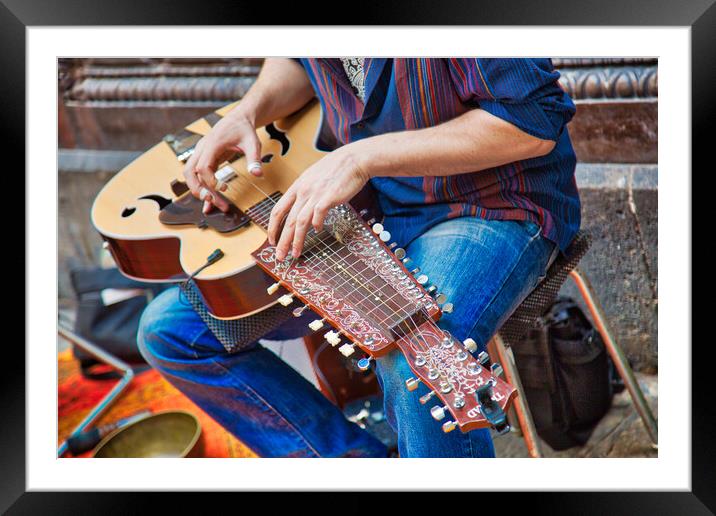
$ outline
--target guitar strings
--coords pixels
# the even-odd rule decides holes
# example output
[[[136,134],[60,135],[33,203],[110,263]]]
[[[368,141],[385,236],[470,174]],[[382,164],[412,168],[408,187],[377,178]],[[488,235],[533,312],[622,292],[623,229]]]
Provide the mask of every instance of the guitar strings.
[[[339,263],[332,259],[332,256],[339,256],[340,259],[340,257],[341,256],[337,254],[337,250],[333,250],[332,247],[333,244],[329,245],[325,245],[326,243],[325,241],[319,238],[317,243],[324,244],[324,246],[322,250],[324,253],[328,250],[330,254],[326,254],[326,257],[334,262],[334,264],[343,266]],[[383,313],[383,315],[389,315],[389,317],[392,316],[398,315],[398,316],[402,315],[401,313],[391,308],[390,307],[387,303],[386,303],[379,304],[373,304],[375,305],[372,309],[379,308],[382,306],[386,306],[391,313],[387,314],[381,309]],[[275,206],[276,202],[276,201],[268,195],[262,189],[256,185],[251,181],[248,182],[253,186],[265,196],[268,201],[272,202]],[[370,289],[362,282],[357,278],[355,276],[351,275],[351,277],[361,285],[369,294],[370,296],[371,292]],[[352,268],[356,264],[347,264],[349,263],[343,258],[341,258],[342,261],[348,265],[348,267],[344,267],[342,268],[346,270]],[[304,259],[304,264],[307,264],[308,261],[313,259],[314,257],[308,257],[310,258],[306,259],[306,255],[303,255]],[[321,263],[321,259],[319,255],[314,258],[318,258],[318,263]],[[375,278],[380,276],[376,274],[370,281]],[[359,274],[366,271],[355,271]],[[357,289],[354,289],[354,292],[357,292]],[[328,270],[329,269],[324,269],[324,271]],[[386,285],[390,286],[387,282]],[[401,307],[399,308],[403,309],[405,308]],[[381,323],[383,322],[385,321],[381,321]],[[381,279],[383,279],[382,276]],[[324,262],[325,264],[325,259]],[[338,275],[334,276],[335,277]]]
[[[262,189],[252,181],[248,180],[248,178],[242,178],[261,193],[264,195],[265,199],[274,204],[275,206],[276,201]],[[335,251],[329,246],[324,246],[323,251],[329,250],[331,254],[327,254],[327,256],[330,260],[332,254],[335,255]],[[353,276],[352,276],[354,280],[358,282],[362,286],[370,293],[369,289],[359,280]],[[388,310],[393,313],[390,315],[399,315],[401,314],[390,308],[388,304],[387,306]],[[319,243],[326,243],[319,238]],[[381,306],[376,304],[374,307],[375,309]],[[335,265],[338,263],[333,260]],[[353,267],[350,264],[348,268]],[[389,315],[384,312],[383,312],[384,315]],[[357,292],[357,288],[353,290]],[[414,324],[417,330],[417,325]],[[318,261],[320,264],[320,257]],[[238,177],[242,177],[240,176],[237,174]],[[343,260],[346,264],[345,260]]]
[[[417,332],[416,339],[421,339],[426,344],[426,348],[422,349],[426,356],[426,362],[428,362],[434,366],[434,358],[431,353],[429,353],[430,346],[424,336],[421,329],[415,322],[411,314],[407,316],[413,326],[416,332]],[[252,181],[248,181],[251,186],[252,186],[264,195],[265,198],[275,205],[276,201],[262,189]],[[435,368],[438,372],[439,376],[443,377],[448,383],[451,383],[449,378],[445,374],[440,367]],[[370,290],[355,277],[353,278],[366,289],[370,295]],[[417,342],[413,342],[412,339],[408,339],[409,342],[415,344],[420,348],[419,340]],[[329,253],[328,258],[331,259],[331,255]],[[238,173],[236,177],[241,177]],[[336,264],[335,260],[331,260]],[[357,288],[353,290],[357,292]],[[391,309],[388,307],[389,311]]]

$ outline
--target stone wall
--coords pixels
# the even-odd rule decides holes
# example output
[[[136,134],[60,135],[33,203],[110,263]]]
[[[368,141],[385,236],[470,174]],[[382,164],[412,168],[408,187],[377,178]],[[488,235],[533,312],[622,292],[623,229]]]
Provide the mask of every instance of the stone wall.
[[[593,235],[593,247],[581,265],[592,281],[616,334],[638,371],[655,372],[657,367],[657,212],[658,72],[656,59],[569,59],[553,59],[561,74],[561,83],[574,99],[578,110],[569,128],[579,160],[577,178],[583,201],[583,227]],[[89,210],[94,196],[111,175],[159,139],[212,110],[242,96],[252,83],[262,63],[257,59],[60,59],[58,63],[59,110],[59,261],[61,302],[72,302],[65,268],[70,260],[96,264],[101,242],[89,224]],[[574,289],[568,284],[564,293],[575,295]]]

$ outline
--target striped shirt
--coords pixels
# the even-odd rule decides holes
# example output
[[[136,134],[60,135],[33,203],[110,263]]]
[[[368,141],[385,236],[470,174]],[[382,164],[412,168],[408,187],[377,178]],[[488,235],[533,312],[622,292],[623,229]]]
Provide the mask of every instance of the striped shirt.
[[[580,226],[580,203],[574,175],[576,158],[565,126],[576,112],[574,104],[558,83],[559,74],[548,59],[408,58],[364,58],[364,102],[358,97],[346,75],[341,58],[330,59],[301,59],[322,106],[325,120],[340,145],[378,134],[433,126],[456,117],[470,109],[479,108],[509,122],[530,135],[557,143],[548,155],[475,172],[448,176],[402,177],[377,177],[370,180],[378,195],[379,202],[395,240],[403,246],[441,221],[462,216],[477,216],[485,219],[531,221],[541,225],[543,235],[554,242],[564,251]]]

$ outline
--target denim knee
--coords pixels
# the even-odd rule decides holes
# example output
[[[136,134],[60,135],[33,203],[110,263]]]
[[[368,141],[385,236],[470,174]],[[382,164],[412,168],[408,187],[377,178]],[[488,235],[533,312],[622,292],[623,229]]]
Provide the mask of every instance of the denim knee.
[[[192,308],[180,298],[178,288],[173,288],[165,291],[155,298],[145,309],[140,320],[137,337],[138,345],[140,352],[147,362],[156,367],[161,360],[192,360],[200,357],[194,344],[200,336],[210,331]]]
[[[384,388],[392,388],[403,387],[399,392],[404,389],[404,383],[406,379],[410,378],[413,374],[403,354],[396,349],[377,359],[378,366],[380,370],[379,378]]]

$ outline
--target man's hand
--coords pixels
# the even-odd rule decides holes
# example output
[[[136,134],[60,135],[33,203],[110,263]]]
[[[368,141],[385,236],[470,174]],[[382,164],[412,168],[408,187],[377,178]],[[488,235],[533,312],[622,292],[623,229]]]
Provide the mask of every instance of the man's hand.
[[[192,194],[201,199],[202,190],[206,195],[204,210],[206,214],[214,205],[223,211],[228,211],[228,203],[217,194],[215,174],[217,166],[237,152],[241,152],[246,156],[247,166],[252,174],[261,176],[261,144],[257,137],[255,128],[292,114],[306,104],[314,95],[309,79],[303,67],[292,59],[282,58],[267,58],[255,82],[238,105],[216,124],[210,133],[199,141],[193,154],[186,164],[184,175]]]
[[[250,173],[261,176],[261,144],[257,136],[254,124],[246,115],[230,113],[218,122],[209,133],[198,142],[192,155],[187,162],[184,169],[184,176],[192,194],[204,201],[203,212],[208,213],[214,205],[225,213],[229,208],[228,203],[217,194],[217,182],[214,175],[218,166],[237,152],[242,152],[246,157],[247,163]],[[227,188],[223,184],[222,191]]]
[[[287,256],[289,249],[294,258],[300,256],[306,235],[312,226],[317,232],[322,230],[324,220],[329,209],[349,200],[361,190],[369,178],[358,158],[351,150],[351,144],[332,152],[306,170],[283,195],[271,212],[268,230],[269,243],[276,246],[276,258],[281,261]]]

